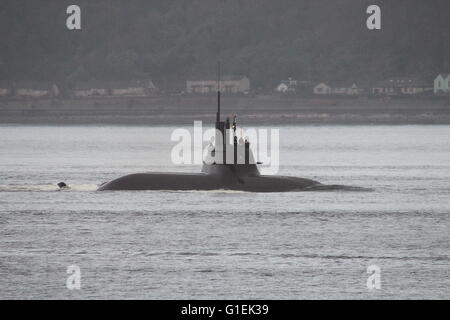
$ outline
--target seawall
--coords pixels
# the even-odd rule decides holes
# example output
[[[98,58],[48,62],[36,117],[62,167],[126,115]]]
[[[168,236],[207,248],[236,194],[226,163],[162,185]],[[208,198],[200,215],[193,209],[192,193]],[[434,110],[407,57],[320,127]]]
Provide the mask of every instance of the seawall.
[[[269,96],[259,96],[250,97],[222,97],[222,116],[237,114],[242,125],[256,125],[260,124],[287,125],[352,124],[450,124],[450,97],[406,98],[387,99],[379,98],[308,98]],[[0,99],[0,124],[41,124],[64,125],[97,124],[139,125],[189,125],[195,120],[201,120],[212,123],[215,118],[216,106],[217,102],[214,96],[203,97],[199,96],[154,96],[150,97],[91,98],[81,99],[32,99],[28,100]]]

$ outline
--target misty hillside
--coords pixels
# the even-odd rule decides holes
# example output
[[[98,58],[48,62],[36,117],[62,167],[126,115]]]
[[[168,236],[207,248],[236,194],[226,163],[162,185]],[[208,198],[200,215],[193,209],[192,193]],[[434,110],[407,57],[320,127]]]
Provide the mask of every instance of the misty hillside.
[[[146,0],[49,0],[45,1],[13,0],[0,0],[0,80],[54,80],[66,85],[90,79],[121,79],[152,78],[160,87],[169,88],[179,86],[190,76],[214,74],[216,62],[221,59],[226,74],[245,74],[252,80],[252,87],[271,88],[276,82],[289,76],[301,79],[348,79],[367,81],[393,76],[420,76],[428,78],[450,70],[450,0],[378,0],[374,1],[358,0]],[[70,31],[65,27],[66,9],[69,4],[78,4],[82,10],[82,31]],[[366,27],[366,7],[371,4],[379,4],[382,10],[382,31],[369,31]]]

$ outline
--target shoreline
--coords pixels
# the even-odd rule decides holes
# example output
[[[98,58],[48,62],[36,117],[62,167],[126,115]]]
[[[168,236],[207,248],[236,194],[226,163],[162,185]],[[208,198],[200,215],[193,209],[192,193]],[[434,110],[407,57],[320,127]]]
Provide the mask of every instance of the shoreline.
[[[414,98],[406,97],[389,99],[360,97],[356,98],[330,97],[311,98],[268,96],[245,97],[239,96],[224,96],[222,100],[222,117],[236,113],[241,124],[246,125],[377,125],[437,124],[444,125],[450,124],[450,97],[420,97]],[[189,125],[195,120],[201,120],[205,123],[214,122],[217,102],[214,96],[153,96],[149,97],[138,97],[67,99],[5,100],[0,100],[0,124],[61,125]]]

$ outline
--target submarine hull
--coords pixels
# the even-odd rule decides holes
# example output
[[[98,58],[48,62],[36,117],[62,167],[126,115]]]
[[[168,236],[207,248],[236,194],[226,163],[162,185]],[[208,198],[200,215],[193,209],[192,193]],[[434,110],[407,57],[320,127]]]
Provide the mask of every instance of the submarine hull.
[[[320,186],[319,182],[308,179],[294,177],[257,175],[245,176],[230,173],[222,174],[218,173],[212,174],[205,173],[191,174],[169,173],[140,173],[127,175],[111,181],[100,186],[98,191],[117,190],[216,190],[222,189],[254,192],[275,192],[298,191],[307,190],[313,187]]]

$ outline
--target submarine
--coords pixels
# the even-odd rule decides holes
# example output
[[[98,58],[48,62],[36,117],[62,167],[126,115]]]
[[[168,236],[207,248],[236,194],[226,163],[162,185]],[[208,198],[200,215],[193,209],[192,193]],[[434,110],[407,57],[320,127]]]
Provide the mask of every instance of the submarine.
[[[203,166],[200,173],[178,173],[160,172],[138,173],[126,175],[100,185],[97,191],[134,190],[156,190],[179,191],[195,190],[200,191],[205,190],[231,190],[251,192],[285,192],[342,189],[346,186],[332,185],[326,185],[314,180],[298,177],[261,174],[256,163],[250,147],[250,142],[241,138],[238,140],[236,133],[236,115],[232,124],[228,117],[225,122],[221,120],[221,105],[220,72],[219,68],[217,99],[217,109],[215,126],[216,132],[214,142],[203,162]],[[232,129],[232,138],[229,133]]]

